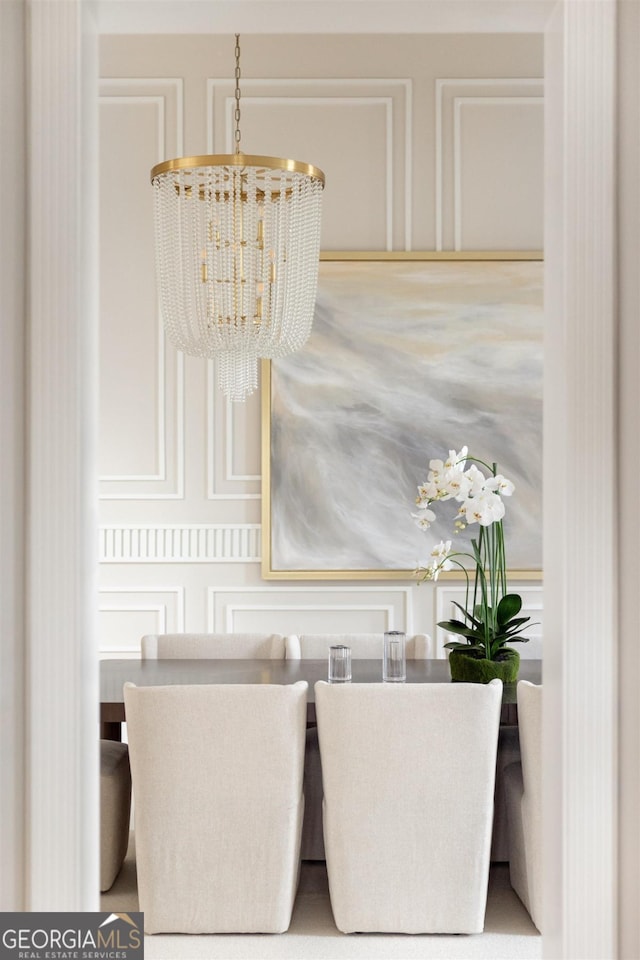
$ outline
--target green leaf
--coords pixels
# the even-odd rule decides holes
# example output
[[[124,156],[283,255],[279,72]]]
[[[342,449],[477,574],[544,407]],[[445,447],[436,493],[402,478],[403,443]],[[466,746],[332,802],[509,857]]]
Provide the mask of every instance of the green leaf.
[[[477,653],[484,654],[484,648],[476,644],[466,644],[454,641],[444,644],[445,649],[456,650],[461,650],[468,653]]]
[[[529,642],[529,638],[513,635],[501,635],[500,637],[496,637],[493,642],[499,648],[503,647],[508,644],[515,643],[524,643]]]
[[[509,634],[516,633],[522,633],[523,630],[527,630],[535,624],[529,623],[530,617],[524,617],[519,620],[512,620],[510,624],[509,622],[504,629],[504,632]]]
[[[520,628],[524,624],[529,622],[531,618],[528,615],[527,617],[517,618],[506,622],[503,626],[506,631],[510,631],[513,629]]]
[[[453,603],[472,624],[477,627],[482,627],[482,621],[477,619],[470,613],[460,604],[454,601]]]
[[[500,625],[504,625],[519,613],[523,604],[520,596],[516,594],[506,594],[499,602],[497,610],[497,620]]]
[[[485,623],[485,615],[486,617],[486,621],[490,623],[491,617],[492,609],[488,604],[486,607],[482,604],[477,604],[474,610],[474,614],[477,619],[483,624]]]
[[[446,621],[438,622],[438,626],[452,633],[458,634],[467,637],[481,639],[482,635],[476,630],[474,630],[462,622],[455,620]]]

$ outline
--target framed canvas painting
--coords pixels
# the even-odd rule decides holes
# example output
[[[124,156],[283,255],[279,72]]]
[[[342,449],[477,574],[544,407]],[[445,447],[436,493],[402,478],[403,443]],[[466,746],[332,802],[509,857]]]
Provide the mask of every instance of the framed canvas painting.
[[[522,579],[541,576],[543,269],[540,254],[323,253],[312,336],[302,350],[284,359],[262,362],[263,487],[263,576],[267,579],[366,579],[409,578],[436,543],[453,535],[454,502],[440,504],[437,521],[426,531],[419,529],[412,515],[418,485],[426,480],[430,461],[467,445],[470,454],[498,467],[516,485],[504,521],[509,574]],[[466,549],[469,528],[456,538],[456,549]]]

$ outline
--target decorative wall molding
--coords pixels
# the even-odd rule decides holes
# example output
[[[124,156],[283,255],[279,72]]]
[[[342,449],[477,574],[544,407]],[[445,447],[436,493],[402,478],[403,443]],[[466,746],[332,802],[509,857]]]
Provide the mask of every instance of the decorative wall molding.
[[[404,99],[404,211],[404,249],[412,250],[412,147],[413,113],[412,82],[410,78],[374,78],[358,79],[346,78],[283,78],[275,79],[259,78],[243,79],[243,103],[279,104],[285,102],[292,105],[321,106],[379,104],[384,106],[386,117],[386,139],[385,150],[386,172],[386,249],[390,251],[393,247],[394,208],[393,195],[394,177],[393,156],[394,134],[394,97],[365,92],[354,95],[354,91],[362,91],[397,88],[402,91]],[[225,98],[225,152],[232,152],[234,112],[233,83],[227,78],[209,78],[207,82],[207,148],[209,152],[216,152],[213,124],[214,114],[214,97],[216,88],[229,88],[230,92]],[[324,96],[319,92],[337,90],[344,91],[338,97],[334,92]],[[265,91],[274,89],[284,91],[276,96]],[[283,92],[290,88],[296,92],[291,97]],[[312,91],[307,95],[299,92],[306,89]],[[259,91],[252,97],[249,91]]]
[[[619,662],[619,583],[629,585],[628,601],[635,607],[636,576],[632,586],[619,568],[618,537],[627,519],[620,509],[619,455],[637,439],[637,410],[632,425],[619,421],[619,367],[616,356],[620,333],[617,309],[618,260],[616,239],[618,188],[617,16],[622,5],[601,0],[577,3],[560,1],[545,36],[545,71],[550,91],[545,116],[545,249],[544,518],[544,568],[548,588],[545,608],[555,635],[545,650],[543,748],[544,768],[555,773],[544,782],[545,956],[567,958],[618,957],[620,912],[618,893],[619,840],[629,842],[628,833],[619,834],[618,720],[621,716],[620,677],[629,664]],[[629,151],[637,175],[637,144]],[[589,478],[587,483],[575,483],[575,477]],[[637,109],[637,90],[634,86],[633,103]],[[632,892],[637,917],[637,891]]]
[[[320,587],[304,585],[295,585],[290,587],[277,586],[233,588],[211,587],[207,588],[207,631],[231,632],[238,629],[234,622],[236,613],[247,611],[262,613],[267,611],[294,612],[366,612],[374,611],[384,614],[384,629],[402,628],[408,633],[413,633],[413,608],[411,602],[413,587],[373,586],[359,587]],[[382,599],[387,596],[398,598],[395,603]],[[376,602],[375,596],[380,597],[380,602]]]
[[[101,77],[99,81],[100,94],[99,100],[106,96],[118,97],[122,96],[127,98],[131,96],[127,91],[131,89],[137,89],[142,97],[150,89],[155,91],[164,87],[175,96],[176,106],[176,143],[177,155],[182,155],[184,150],[184,80],[179,77]],[[166,102],[166,94],[161,98]]]
[[[154,627],[146,632],[164,633],[171,632],[183,632],[185,628],[185,586],[128,586],[121,588],[101,588],[99,595],[99,615],[118,613],[124,614],[147,613],[153,614],[155,618]],[[143,634],[135,633],[130,643],[122,643],[122,634],[118,630],[116,642],[100,643],[100,656],[123,657],[140,656],[140,638]],[[108,600],[108,596],[115,596],[115,600]]]
[[[27,326],[26,449],[27,464],[26,631],[21,641],[26,659],[24,722],[27,736],[21,775],[27,824],[24,869],[23,910],[39,912],[99,910],[99,808],[97,706],[99,693],[96,630],[97,542],[95,520],[98,354],[97,134],[96,113],[98,62],[93,14],[81,0],[62,3],[21,4],[26,18],[26,70],[17,89],[3,86],[3,99],[20,95],[28,126],[27,176],[28,180],[27,284],[28,308],[22,321]],[[2,849],[9,875],[14,848]],[[21,43],[10,25],[9,43]],[[20,779],[11,792],[20,796]]]
[[[168,347],[162,319],[158,308],[157,321],[157,421],[155,426],[157,437],[158,466],[155,474],[109,474],[100,476],[101,487],[100,500],[184,499],[184,355],[171,347],[175,362],[171,378],[174,382],[172,392],[168,394],[167,373]],[[158,77],[153,78],[120,77],[100,79],[99,104],[156,105],[158,113],[157,146],[157,162],[165,159],[167,155],[179,155],[183,154],[184,131],[184,84],[182,78]],[[170,428],[174,433],[171,446],[175,457],[169,481],[167,464],[168,432]],[[170,145],[167,120],[171,110],[176,137]],[[171,400],[174,406],[171,427],[168,421]]]
[[[435,85],[435,202],[436,224],[436,250],[440,251],[444,249],[443,201],[444,199],[443,184],[444,120],[444,100],[446,91],[458,88],[471,91],[464,99],[469,100],[486,96],[479,93],[477,95],[471,92],[480,88],[494,89],[501,92],[501,99],[508,100],[512,99],[506,92],[509,88],[531,90],[541,93],[544,89],[544,80],[540,78],[514,78],[437,78]],[[521,97],[520,93],[514,92],[513,98]]]
[[[100,526],[100,563],[258,563],[261,559],[261,524],[115,524]]]
[[[0,443],[3,455],[0,461],[0,632],[0,702],[3,708],[0,729],[0,847],[3,856],[0,874],[0,901],[3,911],[26,911],[27,861],[26,747],[28,742],[26,685],[28,648],[26,634],[26,508],[28,495],[26,446],[28,415],[25,403],[27,360],[26,298],[28,270],[27,249],[27,198],[28,166],[25,79],[28,61],[26,38],[27,5],[14,3],[0,3],[0,88],[2,92],[2,123],[0,127],[0,180],[12,186],[3,196],[3,231],[12,241],[5,244],[0,262],[0,288],[2,292],[2,348],[0,352]]]
[[[514,105],[544,107],[544,97],[502,96],[483,96],[467,97],[454,97],[454,142],[453,146],[454,154],[454,196],[453,200],[454,212],[454,251],[459,251],[463,250],[462,237],[462,219],[463,203],[462,180],[462,108],[476,106],[510,106]]]

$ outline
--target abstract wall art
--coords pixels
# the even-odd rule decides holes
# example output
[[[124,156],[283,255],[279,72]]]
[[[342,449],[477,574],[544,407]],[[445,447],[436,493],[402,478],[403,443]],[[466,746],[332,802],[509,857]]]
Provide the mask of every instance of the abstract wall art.
[[[470,453],[499,467],[516,485],[504,520],[509,569],[523,577],[541,570],[543,303],[543,266],[540,256],[529,254],[360,254],[323,254],[313,330],[307,345],[292,357],[263,363],[263,577],[323,579],[407,578],[438,540],[452,538],[454,504],[441,504],[437,522],[426,532],[419,529],[411,516],[417,485],[426,479],[429,461],[468,444]],[[455,545],[464,548],[466,531]]]

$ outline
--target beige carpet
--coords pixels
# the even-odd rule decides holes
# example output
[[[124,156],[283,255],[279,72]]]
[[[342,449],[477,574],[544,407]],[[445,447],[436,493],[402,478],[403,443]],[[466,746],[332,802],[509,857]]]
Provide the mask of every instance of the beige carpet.
[[[195,936],[159,935],[145,938],[145,957],[150,960],[269,960],[273,958],[289,958],[297,960],[340,960],[347,958],[393,960],[476,960],[525,960],[542,957],[542,940],[524,908],[509,886],[508,869],[505,865],[493,865],[491,872],[484,934],[471,936],[360,934],[345,936],[336,929],[332,915],[324,863],[304,862],[302,868],[299,890],[289,931],[281,935],[206,935]],[[101,909],[112,913],[138,910],[134,846],[132,842],[122,870],[112,889],[101,897]]]

